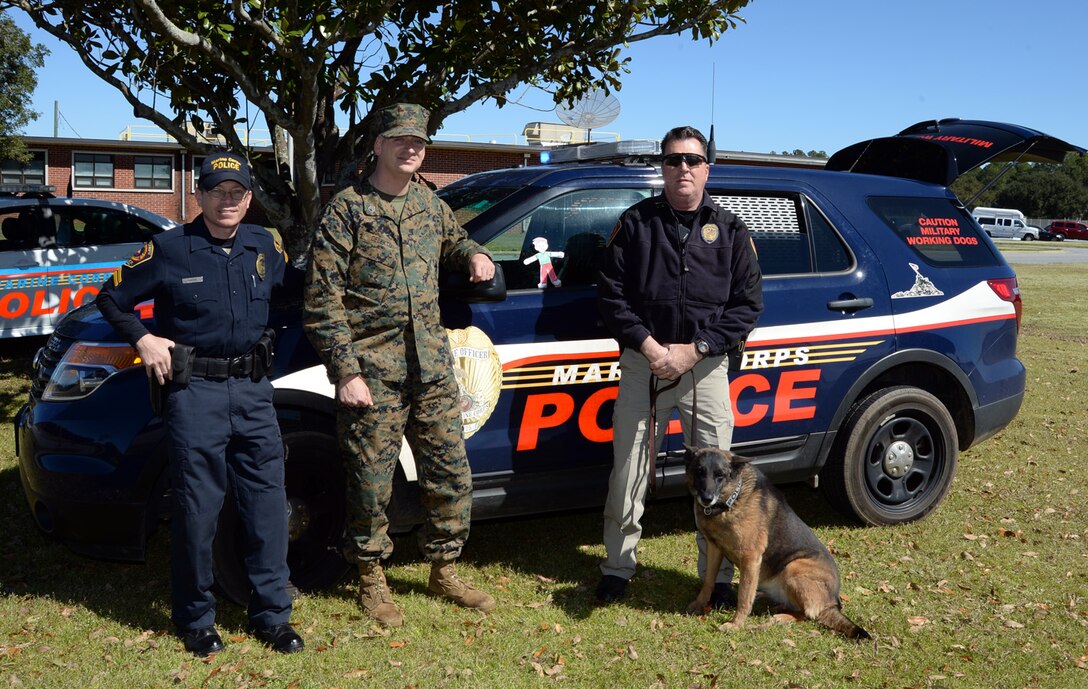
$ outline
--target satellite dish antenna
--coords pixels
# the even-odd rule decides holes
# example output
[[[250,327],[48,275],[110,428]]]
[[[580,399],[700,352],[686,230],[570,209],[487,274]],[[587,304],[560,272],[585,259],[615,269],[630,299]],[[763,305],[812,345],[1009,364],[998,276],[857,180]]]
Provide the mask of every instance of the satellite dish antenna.
[[[559,119],[569,126],[587,130],[586,142],[590,141],[590,130],[609,124],[617,118],[621,109],[618,99],[600,89],[594,89],[575,101],[557,105],[556,112]]]

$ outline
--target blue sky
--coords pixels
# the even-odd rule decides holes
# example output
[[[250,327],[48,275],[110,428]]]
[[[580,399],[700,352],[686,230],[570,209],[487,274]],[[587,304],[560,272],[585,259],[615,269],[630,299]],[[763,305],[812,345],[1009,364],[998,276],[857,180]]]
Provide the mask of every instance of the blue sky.
[[[747,21],[711,46],[685,37],[664,37],[634,45],[625,53],[633,59],[618,96],[623,110],[616,120],[601,130],[620,133],[623,138],[658,138],[673,125],[692,124],[707,132],[713,112],[718,150],[763,152],[799,149],[833,152],[863,138],[891,134],[917,121],[946,117],[998,120],[1028,126],[1081,146],[1088,146],[1088,37],[1088,3],[1077,0],[1037,0],[1031,4],[1006,0],[824,0],[755,0],[741,14]],[[53,135],[53,101],[60,101],[60,136],[114,139],[126,125],[140,124],[123,98],[95,78],[72,53],[13,10],[14,19],[51,50],[34,96],[34,108],[43,114],[23,132],[40,136]],[[498,108],[488,101],[448,118],[439,135],[512,143],[528,121],[557,121],[548,94],[522,87],[510,94],[525,104]]]

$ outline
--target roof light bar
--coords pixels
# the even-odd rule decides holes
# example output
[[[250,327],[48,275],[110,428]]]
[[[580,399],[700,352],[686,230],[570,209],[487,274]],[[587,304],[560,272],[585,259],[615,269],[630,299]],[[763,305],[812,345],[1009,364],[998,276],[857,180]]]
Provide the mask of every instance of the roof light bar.
[[[554,149],[549,150],[551,163],[602,161],[620,158],[639,156],[644,157],[659,156],[661,152],[660,142],[656,140],[626,140],[624,141],[592,143]]]

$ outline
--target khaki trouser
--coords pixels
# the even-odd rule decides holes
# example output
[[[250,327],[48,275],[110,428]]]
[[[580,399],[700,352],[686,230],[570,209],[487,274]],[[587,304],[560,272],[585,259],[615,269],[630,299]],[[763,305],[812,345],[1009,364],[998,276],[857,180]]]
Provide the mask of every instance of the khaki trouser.
[[[648,483],[649,457],[646,439],[650,408],[649,399],[650,364],[638,350],[626,349],[620,359],[621,380],[613,417],[614,435],[614,462],[604,514],[604,542],[608,554],[600,568],[603,574],[629,579],[635,574],[637,547],[642,531],[641,522]],[[683,375],[677,386],[658,395],[657,401],[656,454],[659,450],[673,407],[679,411],[685,442],[696,447],[730,448],[733,429],[733,417],[729,393],[728,366],[726,356],[706,357]],[[695,533],[699,552],[698,569],[701,580],[706,566],[706,544],[700,532]],[[724,558],[716,581],[731,582],[734,567]],[[692,435],[693,379],[697,389],[697,407],[698,419],[694,441]],[[661,380],[659,388],[671,382]]]

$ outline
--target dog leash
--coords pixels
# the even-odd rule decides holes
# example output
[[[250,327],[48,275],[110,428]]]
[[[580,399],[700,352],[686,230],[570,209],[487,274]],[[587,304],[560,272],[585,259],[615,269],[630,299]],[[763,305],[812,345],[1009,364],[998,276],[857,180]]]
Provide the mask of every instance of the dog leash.
[[[682,376],[662,387],[658,387],[658,378],[651,374],[649,381],[649,400],[650,404],[649,419],[649,426],[647,434],[649,466],[648,486],[651,495],[656,494],[656,462],[657,450],[656,435],[657,399],[660,394],[668,391],[678,386],[683,376]],[[692,420],[691,439],[694,444],[697,433],[697,382],[692,368],[688,372],[692,378]]]

